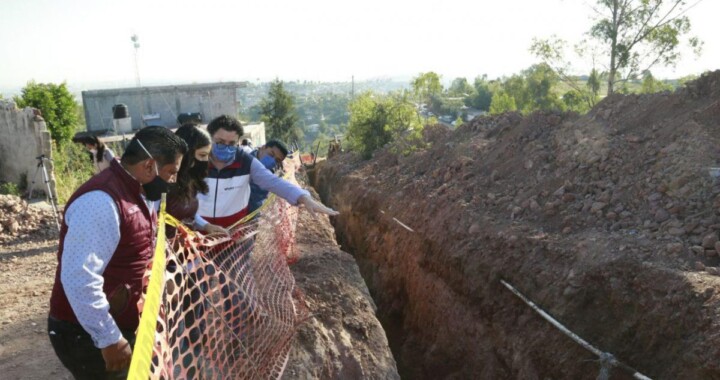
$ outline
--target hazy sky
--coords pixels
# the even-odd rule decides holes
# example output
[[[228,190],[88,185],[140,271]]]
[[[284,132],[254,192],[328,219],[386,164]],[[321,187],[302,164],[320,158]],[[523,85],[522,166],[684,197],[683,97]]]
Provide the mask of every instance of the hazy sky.
[[[42,82],[66,82],[74,88],[109,87],[134,85],[135,73],[131,35],[137,33],[140,39],[139,66],[142,83],[165,82],[187,83],[203,81],[268,80],[276,77],[285,80],[349,81],[353,74],[357,80],[394,76],[411,76],[424,71],[436,71],[448,80],[458,76],[471,78],[484,73],[492,78],[515,73],[536,62],[528,51],[532,38],[556,35],[577,42],[591,25],[589,0],[369,0],[355,1],[329,0],[130,0],[116,1],[94,0],[0,0],[0,91],[22,87],[30,79]],[[720,68],[720,39],[716,20],[720,12],[720,0],[705,0],[688,12],[693,25],[693,33],[705,41],[704,54],[698,59],[688,52],[675,70],[653,70],[657,77],[676,77]]]

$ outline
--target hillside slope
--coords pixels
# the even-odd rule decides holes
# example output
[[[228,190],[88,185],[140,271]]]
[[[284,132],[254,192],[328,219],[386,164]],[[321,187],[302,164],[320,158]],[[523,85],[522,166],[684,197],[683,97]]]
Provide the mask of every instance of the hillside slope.
[[[605,99],[587,115],[537,113],[525,117],[515,114],[479,118],[452,131],[440,126],[426,128],[425,135],[430,147],[403,158],[381,151],[369,162],[346,153],[317,167],[315,187],[326,202],[342,212],[334,222],[341,244],[354,254],[374,298],[403,378],[596,378],[599,368],[598,359],[552,327],[498,282],[504,278],[585,339],[652,378],[720,378],[719,300],[718,253],[720,186],[708,171],[720,161],[720,72],[714,72],[676,92],[647,95],[616,95]],[[628,378],[621,370],[614,370],[613,378]]]

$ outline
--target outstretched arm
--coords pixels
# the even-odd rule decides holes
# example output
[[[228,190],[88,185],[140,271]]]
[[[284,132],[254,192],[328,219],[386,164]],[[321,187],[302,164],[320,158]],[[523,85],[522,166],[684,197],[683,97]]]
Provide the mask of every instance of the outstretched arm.
[[[304,206],[313,216],[316,213],[321,213],[329,215],[337,215],[338,212],[325,206],[312,198],[309,192],[277,176],[265,168],[257,159],[253,159],[251,167],[251,180],[261,188],[274,193],[283,198],[293,205]]]
[[[298,204],[304,206],[314,217],[318,213],[326,214],[331,216],[335,216],[340,213],[324,205],[320,202],[315,200],[309,195],[302,195],[298,201]]]
[[[251,181],[264,190],[271,192],[284,199],[293,205],[298,205],[298,202],[301,196],[310,194],[307,191],[294,184],[287,181],[279,177],[270,171],[259,161],[254,158],[251,165]]]

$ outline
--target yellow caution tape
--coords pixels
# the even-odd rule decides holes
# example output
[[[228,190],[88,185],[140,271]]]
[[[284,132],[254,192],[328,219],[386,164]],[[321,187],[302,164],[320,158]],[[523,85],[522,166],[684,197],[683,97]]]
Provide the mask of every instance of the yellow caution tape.
[[[168,215],[165,210],[166,197],[163,193],[161,203],[161,209],[159,214],[156,243],[153,261],[142,313],[140,320],[131,362],[128,374],[128,379],[137,380],[147,380],[150,375],[157,323],[165,283],[164,279],[166,259],[165,252],[166,247],[165,222]]]

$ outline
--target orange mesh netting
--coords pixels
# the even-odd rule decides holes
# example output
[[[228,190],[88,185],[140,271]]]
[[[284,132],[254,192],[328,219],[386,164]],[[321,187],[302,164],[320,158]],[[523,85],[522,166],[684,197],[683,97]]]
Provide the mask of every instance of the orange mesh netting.
[[[164,283],[154,287],[164,287],[160,297],[155,329],[150,318],[144,333],[142,319],[129,378],[178,379],[264,379],[279,378],[284,369],[294,334],[298,325],[309,315],[287,263],[297,260],[295,237],[297,209],[281,199],[271,195],[257,214],[248,216],[239,224],[231,228],[231,236],[202,236],[180,225],[174,238],[167,240]],[[148,289],[143,309],[149,311],[152,278],[149,269],[146,278]],[[139,347],[142,335],[152,342],[152,350]],[[179,222],[163,213],[169,224],[175,225]],[[156,260],[153,265],[163,265]],[[153,332],[155,337],[146,337]]]

